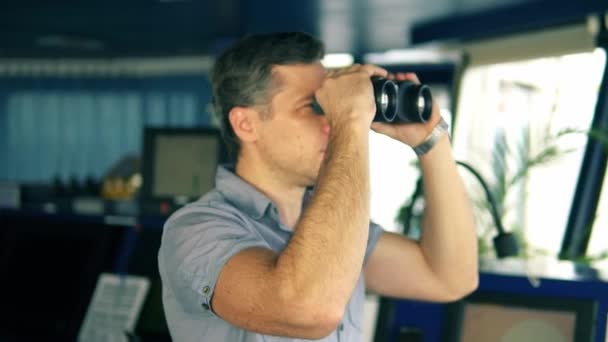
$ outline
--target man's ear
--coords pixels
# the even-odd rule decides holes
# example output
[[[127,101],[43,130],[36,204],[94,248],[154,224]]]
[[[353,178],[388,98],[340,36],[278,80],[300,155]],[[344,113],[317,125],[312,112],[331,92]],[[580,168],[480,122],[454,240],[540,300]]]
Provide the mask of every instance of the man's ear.
[[[258,115],[256,111],[250,108],[244,107],[234,107],[229,113],[229,120],[231,124],[235,134],[241,141],[246,142],[251,142],[257,140],[257,121],[259,121]]]

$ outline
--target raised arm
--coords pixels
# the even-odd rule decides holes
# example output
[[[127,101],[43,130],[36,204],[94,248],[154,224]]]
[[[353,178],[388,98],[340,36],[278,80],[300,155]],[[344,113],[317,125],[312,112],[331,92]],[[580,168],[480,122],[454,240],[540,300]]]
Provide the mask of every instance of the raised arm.
[[[315,339],[330,334],[340,321],[361,272],[369,230],[369,167],[368,144],[369,128],[375,109],[370,76],[387,74],[384,70],[375,66],[356,66],[329,74],[316,96],[325,111],[331,130],[329,141],[324,161],[321,166],[315,193],[297,225],[294,233],[286,248],[279,254],[260,248],[250,248],[240,252],[230,259],[221,272],[212,302],[214,311],[224,319],[239,327],[266,334]]]
[[[421,239],[418,243],[401,235],[384,232],[371,255],[365,269],[367,288],[386,296],[421,299],[435,301],[451,301],[461,298],[475,289],[478,283],[477,250],[476,228],[471,203],[455,163],[447,134],[444,134],[428,152],[420,157],[424,185],[425,207]],[[401,126],[377,125],[373,126],[377,131],[392,137],[411,146],[416,146],[422,142],[439,120],[439,108],[434,103],[432,120],[426,124],[405,125]],[[414,75],[409,75],[412,80],[417,81]]]

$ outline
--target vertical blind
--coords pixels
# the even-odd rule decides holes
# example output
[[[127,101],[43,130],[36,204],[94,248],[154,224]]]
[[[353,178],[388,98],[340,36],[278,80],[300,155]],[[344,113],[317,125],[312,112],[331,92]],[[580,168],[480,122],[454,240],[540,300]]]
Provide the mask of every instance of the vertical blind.
[[[19,75],[0,74],[0,180],[24,182],[47,182],[56,177],[65,180],[74,177],[81,180],[87,177],[99,178],[115,163],[126,154],[140,154],[143,128],[147,126],[186,127],[211,125],[211,117],[207,110],[211,97],[210,86],[205,73],[185,75],[136,75],[132,74],[106,75],[98,73],[81,76],[72,74],[42,75],[29,74]]]

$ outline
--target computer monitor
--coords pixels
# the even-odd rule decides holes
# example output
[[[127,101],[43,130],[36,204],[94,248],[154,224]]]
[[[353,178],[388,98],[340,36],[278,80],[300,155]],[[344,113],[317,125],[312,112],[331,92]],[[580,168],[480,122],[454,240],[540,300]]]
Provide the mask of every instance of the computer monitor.
[[[450,304],[446,309],[444,336],[443,341],[454,342],[473,342],[486,341],[521,342],[592,342],[594,335],[596,308],[597,304],[594,300],[574,298],[537,296],[503,293],[480,292],[472,295],[458,302]]]
[[[197,198],[213,188],[216,169],[218,164],[223,161],[223,149],[220,132],[212,128],[144,128],[144,147],[142,164],[143,180],[140,197],[147,199]]]

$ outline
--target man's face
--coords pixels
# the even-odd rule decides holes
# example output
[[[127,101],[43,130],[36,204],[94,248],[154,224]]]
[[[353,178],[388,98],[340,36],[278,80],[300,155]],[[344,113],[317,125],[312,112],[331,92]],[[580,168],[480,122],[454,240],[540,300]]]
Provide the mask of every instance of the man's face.
[[[314,93],[321,85],[326,72],[323,66],[318,63],[277,66],[273,68],[273,77],[278,77],[280,86],[274,93],[269,105],[270,119],[259,121],[260,138],[257,142],[257,148],[264,161],[289,181],[298,186],[309,186],[315,183],[328,141],[329,131],[329,126],[325,117],[315,113],[311,105]]]

